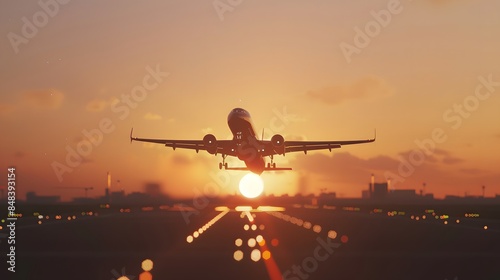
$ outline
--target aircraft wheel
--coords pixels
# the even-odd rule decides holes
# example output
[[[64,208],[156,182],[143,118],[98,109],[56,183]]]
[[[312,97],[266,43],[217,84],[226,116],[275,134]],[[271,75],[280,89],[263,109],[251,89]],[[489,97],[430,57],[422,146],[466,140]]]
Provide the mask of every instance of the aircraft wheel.
[[[272,164],[273,168],[276,168],[276,163],[274,163]]]
[[[224,163],[225,170],[226,169],[228,168],[228,164],[226,163]]]
[[[219,163],[219,169],[222,169],[222,163]]]
[[[267,163],[267,168],[270,168],[271,166],[271,164],[269,163]]]

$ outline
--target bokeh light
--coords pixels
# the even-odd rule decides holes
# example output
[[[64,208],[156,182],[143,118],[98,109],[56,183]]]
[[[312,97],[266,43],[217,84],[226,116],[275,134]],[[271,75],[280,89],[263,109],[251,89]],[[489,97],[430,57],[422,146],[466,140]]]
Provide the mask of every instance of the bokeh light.
[[[148,271],[152,270],[153,266],[153,264],[152,260],[148,259],[146,259],[142,262],[141,267],[144,271]]]

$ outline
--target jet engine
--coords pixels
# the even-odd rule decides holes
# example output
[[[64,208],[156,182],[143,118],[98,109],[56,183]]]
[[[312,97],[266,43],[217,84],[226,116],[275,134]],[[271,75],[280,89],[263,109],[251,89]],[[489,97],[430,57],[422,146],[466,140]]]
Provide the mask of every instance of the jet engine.
[[[207,152],[211,154],[215,154],[217,151],[217,142],[216,137],[212,134],[208,134],[203,137],[203,141],[204,145],[206,148]]]
[[[275,152],[278,154],[284,154],[285,150],[284,142],[284,138],[283,136],[279,134],[275,134],[271,139],[271,143]]]

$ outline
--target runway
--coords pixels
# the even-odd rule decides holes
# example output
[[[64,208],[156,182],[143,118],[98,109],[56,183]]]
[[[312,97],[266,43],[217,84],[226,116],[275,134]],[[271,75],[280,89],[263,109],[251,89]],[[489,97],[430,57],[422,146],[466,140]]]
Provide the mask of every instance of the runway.
[[[153,267],[150,272],[154,279],[441,279],[500,279],[500,221],[495,219],[469,219],[450,216],[434,212],[409,213],[395,209],[369,209],[361,207],[336,207],[318,208],[301,205],[257,209],[228,207],[221,205],[212,205],[186,218],[186,213],[171,207],[119,208],[86,210],[80,213],[69,213],[22,218],[16,230],[16,267],[15,279],[140,279],[141,263],[147,259],[152,261]]]

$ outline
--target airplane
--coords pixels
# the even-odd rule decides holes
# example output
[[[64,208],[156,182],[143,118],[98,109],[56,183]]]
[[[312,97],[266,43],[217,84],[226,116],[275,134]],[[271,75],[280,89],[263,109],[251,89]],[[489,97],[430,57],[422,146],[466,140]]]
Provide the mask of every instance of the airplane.
[[[240,108],[234,108],[229,114],[227,119],[228,125],[233,135],[233,139],[229,140],[217,140],[213,134],[206,134],[202,140],[184,140],[152,139],[133,137],[133,127],[130,133],[130,141],[136,141],[162,144],[168,147],[183,149],[189,149],[194,150],[198,153],[200,150],[204,150],[213,155],[222,155],[222,162],[219,163],[219,169],[232,170],[248,170],[259,175],[265,171],[292,170],[292,168],[286,167],[277,167],[273,160],[275,155],[284,155],[291,152],[303,152],[307,155],[307,151],[327,149],[331,152],[332,149],[341,148],[342,145],[347,145],[374,142],[376,138],[376,131],[374,138],[363,140],[321,141],[286,141],[282,135],[278,134],[273,135],[270,140],[258,140],[256,135],[251,117],[247,110]],[[245,163],[246,167],[229,167],[225,161],[227,156],[232,156],[237,157]],[[264,157],[270,157],[270,163],[265,164]]]

